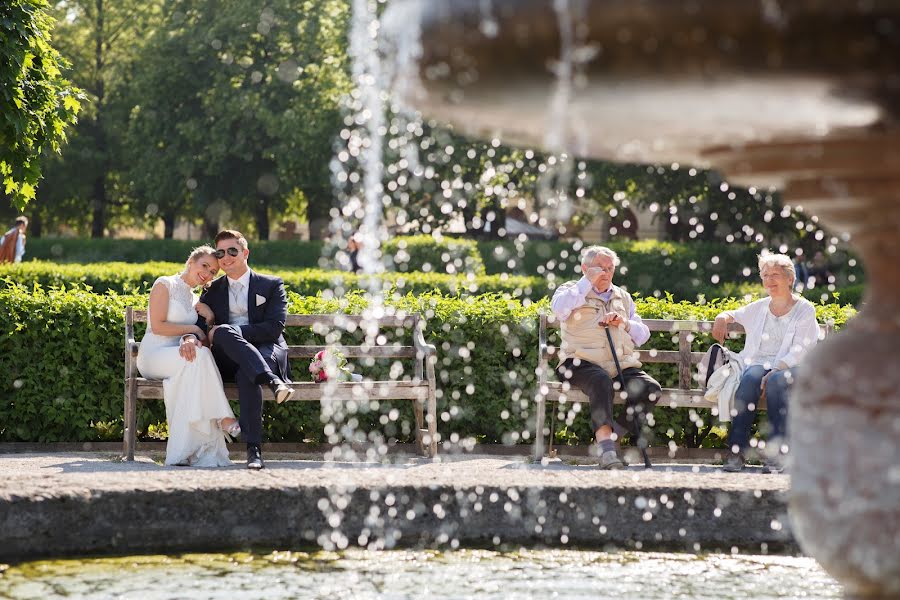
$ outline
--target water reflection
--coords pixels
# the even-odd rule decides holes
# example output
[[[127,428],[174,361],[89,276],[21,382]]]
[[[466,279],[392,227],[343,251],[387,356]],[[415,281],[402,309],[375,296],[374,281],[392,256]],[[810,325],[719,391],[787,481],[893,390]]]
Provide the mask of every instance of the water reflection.
[[[0,575],[0,597],[13,599],[36,598],[137,598],[146,599],[238,597],[244,599],[318,598],[331,600],[338,596],[355,599],[408,598],[478,598],[484,600],[506,598],[627,599],[746,599],[841,598],[841,588],[810,558],[778,556],[710,555],[562,550],[523,550],[515,553],[475,550],[453,552],[352,550],[340,553],[318,552],[276,552],[269,554],[195,554],[179,556],[150,556],[31,562],[9,568]]]

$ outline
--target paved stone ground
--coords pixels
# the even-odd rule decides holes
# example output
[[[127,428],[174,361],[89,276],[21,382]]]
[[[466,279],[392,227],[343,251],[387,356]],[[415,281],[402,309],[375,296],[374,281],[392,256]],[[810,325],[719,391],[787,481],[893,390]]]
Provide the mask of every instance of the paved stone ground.
[[[724,473],[715,465],[659,464],[649,471],[637,466],[618,472],[599,471],[595,466],[562,463],[532,464],[517,457],[445,456],[438,460],[396,457],[388,464],[310,460],[267,454],[267,469],[251,473],[239,462],[225,469],[165,467],[144,454],[130,464],[109,453],[25,453],[0,455],[0,560],[13,562],[29,558],[81,554],[287,547],[310,544],[339,549],[349,544],[373,547],[464,545],[561,545],[689,550],[796,551],[786,515],[787,475],[762,475],[756,467],[739,474]]]

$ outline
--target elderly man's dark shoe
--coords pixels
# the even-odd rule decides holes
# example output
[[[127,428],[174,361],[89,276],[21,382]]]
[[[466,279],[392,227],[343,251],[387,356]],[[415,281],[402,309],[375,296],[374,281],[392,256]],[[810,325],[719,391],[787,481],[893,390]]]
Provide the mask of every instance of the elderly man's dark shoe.
[[[624,469],[625,465],[615,451],[606,451],[601,454],[598,466],[602,470],[617,470]]]
[[[259,470],[264,468],[264,463],[261,454],[261,448],[259,444],[247,444],[247,468],[253,470]]]

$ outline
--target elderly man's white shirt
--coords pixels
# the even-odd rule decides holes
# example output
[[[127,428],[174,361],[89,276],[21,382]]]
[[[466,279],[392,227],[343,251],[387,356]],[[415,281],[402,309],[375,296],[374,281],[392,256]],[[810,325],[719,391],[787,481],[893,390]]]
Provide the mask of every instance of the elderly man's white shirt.
[[[585,276],[579,280],[562,284],[556,291],[551,301],[551,310],[560,322],[566,321],[574,310],[585,304],[586,296],[593,286],[590,280]],[[642,322],[641,318],[636,312],[632,303],[631,314],[627,316],[629,323],[629,334],[635,345],[640,346],[648,341],[650,337],[649,328]],[[612,289],[598,294],[608,300]]]

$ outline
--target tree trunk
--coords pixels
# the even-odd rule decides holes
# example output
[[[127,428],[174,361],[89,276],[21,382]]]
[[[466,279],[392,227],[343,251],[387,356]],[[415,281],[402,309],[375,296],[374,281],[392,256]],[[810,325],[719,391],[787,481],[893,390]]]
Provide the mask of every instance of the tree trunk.
[[[307,199],[307,204],[306,215],[309,228],[309,240],[323,240],[327,236],[330,219],[330,212],[333,195],[331,189],[307,187],[302,190]]]
[[[35,238],[42,238],[43,220],[41,216],[40,211],[35,211],[29,223],[29,228],[28,235]]]
[[[105,184],[108,170],[107,144],[105,132],[104,113],[105,83],[103,78],[104,58],[104,0],[95,0],[96,7],[95,54],[95,87],[96,91],[95,146],[99,159],[98,172],[93,184],[92,238],[103,238],[105,233],[107,197]]]
[[[269,198],[260,194],[257,199],[257,203],[255,213],[255,217],[258,233],[259,240],[269,240],[270,232],[270,225],[268,209],[269,209]]]
[[[173,237],[176,220],[176,211],[172,211],[163,214],[162,217],[164,224],[164,239],[172,239]]]
[[[219,221],[218,216],[214,217],[207,213],[204,215],[204,219],[202,227],[203,229],[204,237],[210,240],[214,239],[219,231]]]

